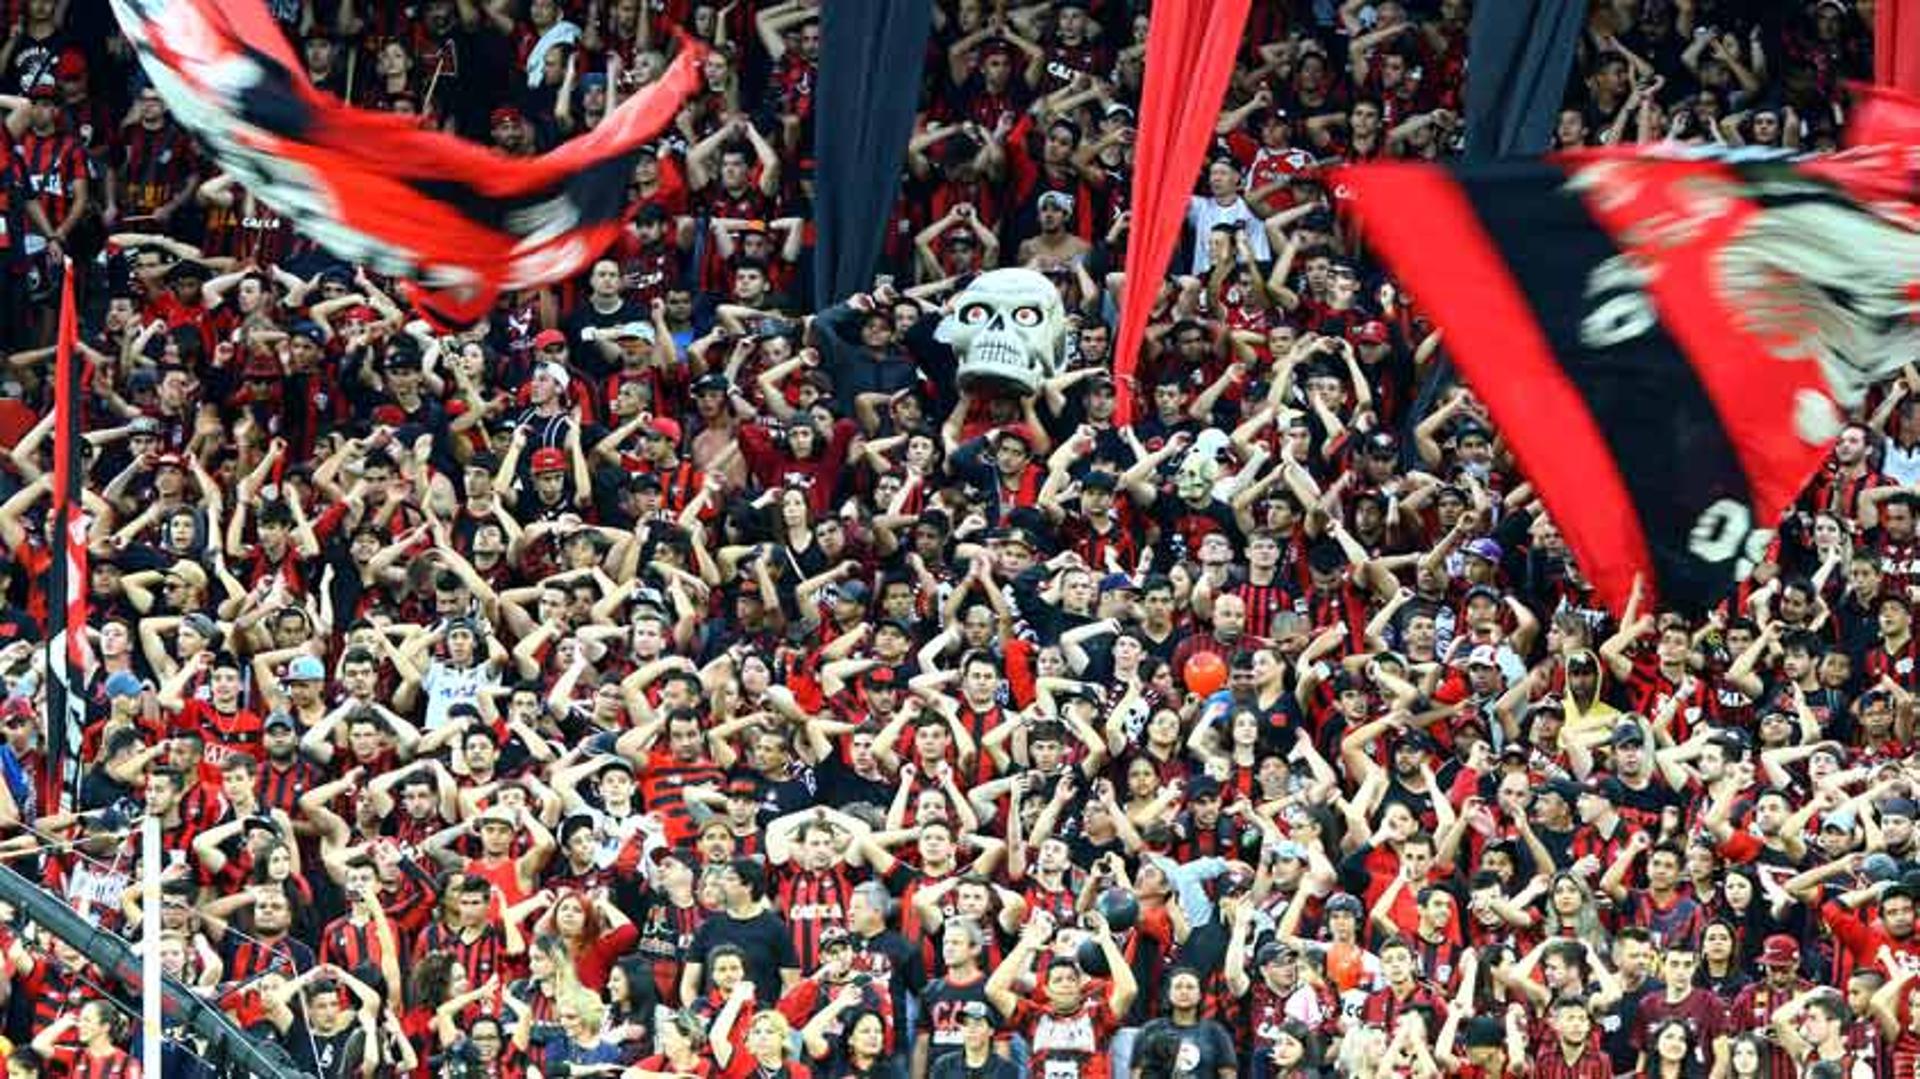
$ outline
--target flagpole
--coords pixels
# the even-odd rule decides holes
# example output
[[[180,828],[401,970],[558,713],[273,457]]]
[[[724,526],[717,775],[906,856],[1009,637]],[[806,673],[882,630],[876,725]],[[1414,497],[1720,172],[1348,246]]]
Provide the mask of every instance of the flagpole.
[[[163,1075],[161,1064],[163,1039],[162,1016],[163,982],[159,950],[162,903],[161,870],[164,865],[160,817],[148,813],[141,824],[142,938],[141,1004],[142,1010],[142,1065],[145,1076],[158,1077]]]

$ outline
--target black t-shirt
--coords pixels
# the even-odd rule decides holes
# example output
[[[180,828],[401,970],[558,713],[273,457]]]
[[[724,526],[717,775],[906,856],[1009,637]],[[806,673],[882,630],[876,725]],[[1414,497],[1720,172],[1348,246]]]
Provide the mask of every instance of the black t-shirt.
[[[701,925],[695,935],[689,958],[710,970],[709,954],[720,945],[733,945],[743,951],[747,979],[755,985],[760,1005],[771,1008],[778,1002],[783,985],[780,973],[782,969],[798,969],[800,965],[789,929],[782,919],[769,908],[743,920],[725,912],[712,917]]]
[[[815,770],[821,790],[822,800],[828,805],[843,806],[863,802],[880,807],[889,806],[897,786],[883,777],[875,780],[869,780],[861,777],[842,761],[838,753],[829,755]]]
[[[989,1051],[985,1065],[978,1068],[967,1065],[964,1051],[956,1050],[936,1058],[929,1072],[930,1079],[1018,1079],[1019,1073],[1012,1062]]]
[[[985,988],[986,979],[984,975],[969,983],[956,984],[942,978],[930,983],[921,995],[921,1027],[930,1037],[930,1056],[936,1057],[945,1052],[957,1052],[961,1047],[961,1011],[965,1004],[975,1001],[986,1003]]]
[[[569,342],[569,357],[577,367],[592,374],[596,378],[604,378],[617,371],[617,364],[609,362],[597,343],[585,341],[580,331],[590,326],[599,331],[634,322],[649,322],[648,312],[631,300],[623,299],[611,313],[602,313],[589,302],[583,302],[562,321],[562,328]]]
[[[1144,1045],[1151,1039],[1162,1037],[1174,1038],[1178,1043],[1170,1075],[1178,1079],[1210,1079],[1218,1076],[1222,1068],[1233,1069],[1237,1060],[1231,1038],[1223,1027],[1211,1020],[1202,1020],[1197,1023],[1183,1026],[1168,1018],[1159,1018],[1147,1023],[1142,1029],[1138,1045]]]

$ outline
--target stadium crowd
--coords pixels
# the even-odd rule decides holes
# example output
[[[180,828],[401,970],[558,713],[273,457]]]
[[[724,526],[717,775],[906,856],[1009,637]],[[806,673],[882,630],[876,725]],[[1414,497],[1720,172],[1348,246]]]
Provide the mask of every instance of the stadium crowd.
[[[1123,280],[1132,146],[1148,11],[1117,0],[941,1],[901,193],[873,289],[819,312],[807,307],[819,9],[805,0],[269,0],[318,85],[520,155],[572,138],[658,74],[675,28],[712,43],[702,90],[633,170],[631,233],[580,281],[507,295],[487,322],[444,336],[409,314],[394,284],[339,262],[217,168],[143,84],[102,0],[0,2],[0,107],[11,150],[0,164],[0,549],[0,856],[106,929],[159,948],[166,970],[315,1076],[1222,1078],[1912,1079],[1920,1051],[1914,599],[1920,586],[1920,372],[1876,393],[1741,594],[1700,620],[1637,599],[1618,621],[1604,613],[1474,395],[1437,379],[1442,337],[1360,245],[1329,162],[1449,158],[1460,149],[1468,0],[1258,0],[1176,263],[1164,283]],[[1558,146],[1666,141],[1822,149],[1845,122],[1845,81],[1870,74],[1866,0],[1596,0],[1554,138]],[[60,256],[81,282],[90,539],[88,719],[73,813],[46,768],[51,344]],[[9,906],[0,937],[9,1077],[135,1079],[134,1031],[108,974]],[[976,397],[922,375],[946,297],[990,266],[1029,266],[1055,282],[1071,315],[1065,366],[1031,399]],[[1133,424],[1116,425],[1112,330],[1121,296],[1153,305]],[[129,824],[144,811],[163,822],[166,864],[142,866]],[[162,924],[141,925],[137,881],[162,877]],[[168,1074],[197,1075],[199,1044],[174,1031]]]

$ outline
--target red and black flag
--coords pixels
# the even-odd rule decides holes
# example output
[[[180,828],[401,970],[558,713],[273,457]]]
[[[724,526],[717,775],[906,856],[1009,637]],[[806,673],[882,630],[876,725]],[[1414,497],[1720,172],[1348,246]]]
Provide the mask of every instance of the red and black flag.
[[[1442,326],[1455,361],[1489,409],[1601,599],[1619,610],[1639,574],[1666,604],[1697,610],[1719,601],[1758,561],[1782,512],[1793,501],[1871,382],[1896,372],[1920,344],[1920,239],[1912,202],[1885,198],[1907,180],[1898,154],[1870,149],[1809,160],[1642,149],[1452,171],[1410,164],[1344,169],[1366,233],[1407,288]]]
[[[88,607],[87,527],[82,498],[85,463],[80,457],[82,395],[79,365],[75,352],[77,324],[71,263],[62,274],[62,292],[56,353],[51,558],[48,596],[45,776],[39,789],[59,804],[42,806],[42,811],[70,810],[77,796],[86,711],[85,682],[89,649],[87,641]]]
[[[633,204],[626,193],[640,145],[667,128],[683,103],[698,89],[704,47],[682,37],[677,57],[657,81],[633,93],[592,130],[539,157],[515,157],[426,128],[406,116],[351,108],[313,86],[262,0],[112,0],[120,25],[172,115],[207,143],[220,166],[335,255],[409,282],[410,299],[426,314],[445,325],[468,325],[491,311],[497,293],[555,282],[582,272],[622,233]]]

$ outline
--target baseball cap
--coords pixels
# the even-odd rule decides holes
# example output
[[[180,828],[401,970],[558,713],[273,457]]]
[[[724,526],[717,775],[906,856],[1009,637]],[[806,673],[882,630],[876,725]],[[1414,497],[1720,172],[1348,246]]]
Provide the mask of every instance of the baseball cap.
[[[1376,345],[1385,344],[1388,340],[1388,330],[1386,324],[1379,320],[1370,320],[1359,325],[1353,333],[1353,339],[1357,344]]]
[[[324,664],[316,657],[309,655],[303,655],[295,658],[289,663],[285,680],[291,682],[322,681],[326,678]]]
[[[1469,652],[1466,661],[1466,666],[1483,666],[1498,667],[1498,651],[1495,646],[1488,644],[1475,645]]]
[[[109,698],[138,697],[144,689],[139,677],[128,671],[119,671],[108,677],[104,688]]]
[[[1469,541],[1464,545],[1463,550],[1466,555],[1483,559],[1488,561],[1497,562],[1501,559],[1503,552],[1499,543],[1491,538],[1479,537]]]
[[[1137,591],[1138,587],[1127,574],[1115,572],[1107,575],[1101,579],[1099,586],[1099,593],[1104,595],[1111,592],[1122,591]]]
[[[1302,844],[1293,840],[1283,840],[1274,845],[1274,855],[1277,860],[1286,861],[1305,861],[1307,857],[1307,850]]]
[[[1386,457],[1394,456],[1398,451],[1397,438],[1389,431],[1377,431],[1367,436],[1363,447],[1366,452],[1375,456]]]
[[[1325,904],[1325,913],[1329,916],[1338,913],[1346,913],[1358,917],[1364,916],[1364,906],[1359,898],[1347,892],[1339,892],[1329,897]]]
[[[545,447],[533,452],[530,463],[531,471],[535,473],[565,471],[568,466],[566,454],[556,447]]]
[[[1833,829],[1848,833],[1852,832],[1857,822],[1855,814],[1849,810],[1840,810],[1823,816],[1821,823],[1821,830]]]
[[[843,927],[830,925],[821,930],[818,940],[819,949],[823,951],[838,946],[850,946],[851,940],[847,930]]]
[[[533,346],[535,350],[541,350],[554,346],[566,347],[567,341],[565,334],[557,329],[549,328],[543,330],[536,334],[533,340]]]
[[[984,1000],[969,1000],[963,1004],[960,1010],[960,1018],[962,1022],[983,1022],[998,1027],[998,1015]],[[825,935],[823,931],[822,946],[824,947]],[[831,928],[825,932],[832,932]]]
[[[1568,779],[1551,779],[1541,787],[1541,793],[1555,795],[1562,798],[1570,807],[1576,802],[1582,790],[1581,785]]]
[[[1203,774],[1194,778],[1187,783],[1187,797],[1189,801],[1193,801],[1205,798],[1219,798],[1222,790],[1221,784],[1211,776]]]
[[[1623,783],[1616,777],[1609,776],[1596,781],[1580,785],[1580,795],[1599,797],[1616,804],[1620,803],[1625,790]]]
[[[1882,820],[1890,816],[1899,816],[1911,819],[1920,814],[1920,809],[1913,800],[1903,798],[1892,798],[1880,804],[1879,811]]]
[[[274,711],[267,716],[263,723],[263,730],[270,730],[282,727],[293,730],[297,730],[297,725],[292,716],[284,711]]]
[[[1756,961],[1763,966],[1797,966],[1800,958],[1800,948],[1794,937],[1786,934],[1774,934],[1765,938],[1762,949]]]
[[[1469,603],[1474,600],[1483,598],[1497,605],[1501,602],[1501,594],[1494,588],[1483,585],[1479,585],[1471,588],[1464,594],[1463,603]]]
[[[707,392],[726,392],[731,384],[724,374],[716,373],[709,373],[693,381],[691,385],[691,391],[696,394]]]
[[[607,331],[607,336],[617,339],[639,339],[650,343],[655,340],[655,333],[653,327],[645,323],[634,321],[614,326]]]
[[[1016,439],[1031,449],[1039,440],[1037,434],[1025,425],[1010,425],[999,430],[993,439],[997,443],[1008,438]]]
[[[1640,725],[1631,720],[1622,720],[1615,726],[1609,742],[1615,747],[1632,746],[1643,746],[1645,742],[1645,734]]]
[[[1276,940],[1268,940],[1257,949],[1255,955],[1256,967],[1262,967],[1271,963],[1291,961],[1296,958],[1296,952],[1289,944]]]
[[[218,625],[212,617],[202,612],[194,612],[185,616],[182,620],[182,626],[192,630],[202,638],[212,638],[219,633]],[[180,567],[174,567],[176,572]]]
[[[677,445],[683,435],[683,430],[679,422],[669,417],[660,416],[653,419],[648,427],[651,432],[666,438]]]
[[[562,392],[567,391],[570,385],[571,375],[563,365],[552,362],[537,364],[534,370],[536,374],[544,375],[554,381]]]

